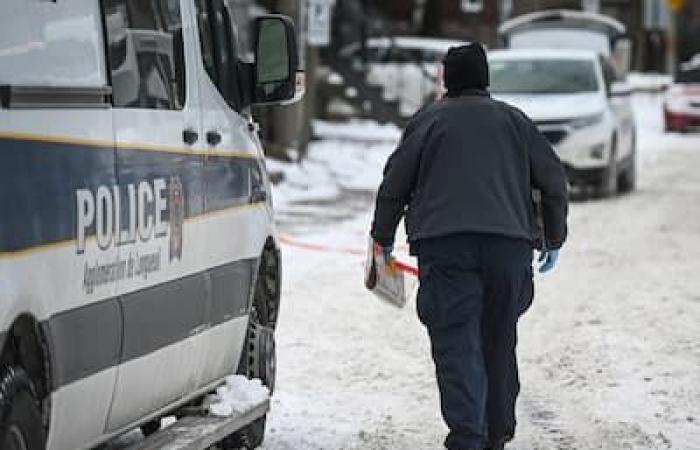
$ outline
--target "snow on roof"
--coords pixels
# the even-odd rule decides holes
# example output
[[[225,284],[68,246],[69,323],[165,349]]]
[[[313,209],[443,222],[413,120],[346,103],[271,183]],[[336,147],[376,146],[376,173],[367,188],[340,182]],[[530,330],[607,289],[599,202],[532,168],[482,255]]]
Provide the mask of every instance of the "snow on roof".
[[[508,49],[496,50],[488,52],[488,59],[596,59],[598,54],[594,50],[578,49],[560,49],[531,48],[527,49]]]
[[[554,10],[545,10],[522,15],[506,21],[498,29],[499,34],[504,35],[508,35],[519,32],[532,29],[560,27],[561,28],[584,28],[602,32],[612,36],[623,34],[627,31],[624,24],[608,16],[590,12],[571,10],[556,9]]]

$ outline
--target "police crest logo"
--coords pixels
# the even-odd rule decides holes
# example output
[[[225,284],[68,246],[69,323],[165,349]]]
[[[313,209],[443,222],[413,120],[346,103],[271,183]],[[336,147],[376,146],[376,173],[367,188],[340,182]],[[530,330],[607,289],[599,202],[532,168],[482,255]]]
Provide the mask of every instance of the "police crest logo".
[[[182,183],[178,176],[172,176],[169,181],[170,236],[169,251],[169,261],[176,259],[180,260],[182,255],[183,235],[183,226],[185,213],[184,196],[184,191]]]

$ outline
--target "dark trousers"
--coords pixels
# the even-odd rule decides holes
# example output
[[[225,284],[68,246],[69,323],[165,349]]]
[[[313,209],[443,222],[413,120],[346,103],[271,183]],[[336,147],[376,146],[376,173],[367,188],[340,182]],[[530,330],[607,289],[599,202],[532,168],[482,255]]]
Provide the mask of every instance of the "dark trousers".
[[[492,443],[511,438],[515,431],[515,402],[520,389],[516,357],[516,326],[518,318],[529,306],[532,300],[532,249],[529,241],[484,234],[463,234],[419,241],[412,248],[419,258],[420,282],[417,304],[419,318],[427,328],[430,338],[440,394],[442,415],[450,430],[444,445],[449,449],[487,448]]]

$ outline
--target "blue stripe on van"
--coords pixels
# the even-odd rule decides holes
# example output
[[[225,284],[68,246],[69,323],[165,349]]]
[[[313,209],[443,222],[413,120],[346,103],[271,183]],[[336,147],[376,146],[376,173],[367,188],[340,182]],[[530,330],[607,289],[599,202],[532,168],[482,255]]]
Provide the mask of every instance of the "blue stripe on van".
[[[251,202],[251,183],[261,183],[261,167],[255,159],[225,155],[207,155],[133,149],[117,149],[81,143],[52,142],[2,137],[0,141],[0,202],[4,211],[0,224],[0,253],[15,252],[42,245],[73,240],[77,234],[77,213],[76,190],[88,189],[94,192],[100,185],[119,185],[123,203],[128,198],[126,186],[163,177],[167,180],[177,176],[183,186],[185,205],[184,217],[188,218]],[[122,224],[127,223],[128,208],[121,208]],[[86,235],[94,235],[94,225]],[[166,211],[164,219],[168,219],[170,211]]]

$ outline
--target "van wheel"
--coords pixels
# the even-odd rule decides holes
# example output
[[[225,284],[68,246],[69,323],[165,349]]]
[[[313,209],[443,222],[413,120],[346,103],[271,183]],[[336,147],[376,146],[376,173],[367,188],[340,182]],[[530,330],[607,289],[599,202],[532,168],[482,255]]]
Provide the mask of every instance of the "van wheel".
[[[281,281],[280,276],[281,271],[279,255],[275,249],[271,247],[266,247],[261,258],[255,289],[253,302],[254,314],[252,318],[258,323],[275,329],[279,313]]]
[[[613,137],[611,147],[609,162],[607,168],[604,170],[602,178],[598,187],[597,192],[599,198],[610,197],[614,196],[617,192],[618,188],[618,172],[617,149],[617,141],[616,137]]]
[[[4,450],[41,450],[45,448],[45,436],[40,409],[33,384],[24,369],[17,367],[10,367],[0,372],[0,447]]]
[[[260,379],[265,386],[269,388],[271,395],[274,390],[276,375],[276,349],[273,329],[259,324],[252,320],[249,323],[247,340],[239,364],[237,373],[245,375],[250,379]],[[219,445],[223,450],[246,449],[255,449],[263,443],[266,424],[266,416],[263,416],[224,439]]]

